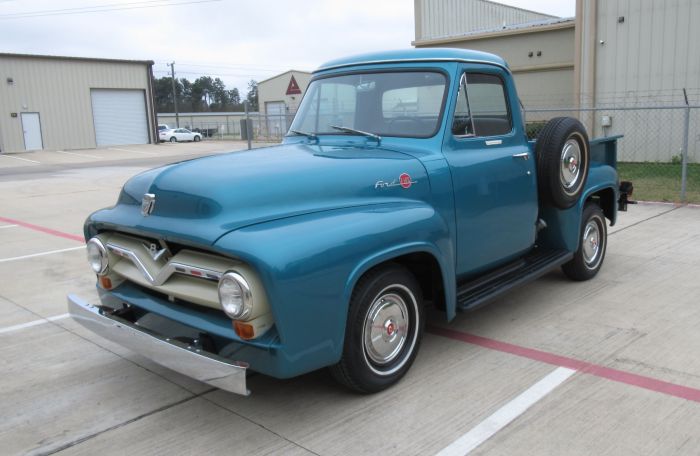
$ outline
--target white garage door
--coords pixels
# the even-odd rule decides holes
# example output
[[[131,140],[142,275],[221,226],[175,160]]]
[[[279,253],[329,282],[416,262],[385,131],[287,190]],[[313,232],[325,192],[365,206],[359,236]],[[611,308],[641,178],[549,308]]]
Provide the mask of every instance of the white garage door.
[[[93,115],[97,146],[102,146],[136,144],[145,144],[149,143],[147,118],[144,90],[127,90],[91,89]]]

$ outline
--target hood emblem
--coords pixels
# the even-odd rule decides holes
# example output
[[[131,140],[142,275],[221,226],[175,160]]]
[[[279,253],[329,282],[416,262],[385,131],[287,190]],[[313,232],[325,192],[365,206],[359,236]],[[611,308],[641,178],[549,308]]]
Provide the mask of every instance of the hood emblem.
[[[413,180],[408,173],[402,173],[399,178],[391,181],[378,180],[375,184],[374,189],[383,188],[388,188],[393,187],[400,186],[405,189],[409,189],[412,185],[418,182]]]
[[[142,196],[141,212],[143,216],[149,216],[153,211],[155,204],[156,195],[151,193],[147,193]]]
[[[168,252],[168,248],[162,240],[161,243],[162,249],[158,249],[158,245],[154,243],[147,244],[147,243],[142,244],[151,257],[155,261],[159,261],[162,256]]]

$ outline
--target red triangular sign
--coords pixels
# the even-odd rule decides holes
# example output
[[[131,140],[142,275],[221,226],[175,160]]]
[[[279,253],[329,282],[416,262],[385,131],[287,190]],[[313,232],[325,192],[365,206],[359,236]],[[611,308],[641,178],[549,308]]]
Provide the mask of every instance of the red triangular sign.
[[[300,88],[293,75],[292,75],[287,89],[286,94],[287,95],[301,94],[302,93]]]

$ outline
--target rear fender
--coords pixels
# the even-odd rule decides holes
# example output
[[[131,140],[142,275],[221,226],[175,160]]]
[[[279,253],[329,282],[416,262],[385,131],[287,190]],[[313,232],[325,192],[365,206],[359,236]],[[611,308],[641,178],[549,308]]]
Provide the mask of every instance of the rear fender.
[[[557,249],[565,249],[572,252],[578,250],[580,239],[581,221],[584,205],[592,198],[597,197],[606,217],[610,220],[611,226],[615,224],[617,215],[617,207],[615,203],[618,199],[617,172],[612,166],[595,163],[590,168],[587,183],[581,198],[573,207],[563,210],[548,206],[540,208],[540,216],[548,226],[538,234],[537,244],[543,247]]]

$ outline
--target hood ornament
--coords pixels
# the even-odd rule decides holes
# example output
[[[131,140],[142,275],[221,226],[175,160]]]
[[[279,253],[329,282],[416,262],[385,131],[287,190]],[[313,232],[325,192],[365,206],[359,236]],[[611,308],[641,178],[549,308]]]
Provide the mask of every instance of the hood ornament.
[[[147,193],[142,196],[141,212],[144,217],[150,215],[153,211],[155,204],[156,195],[151,193]]]

